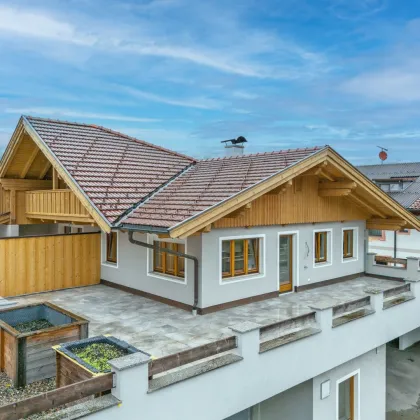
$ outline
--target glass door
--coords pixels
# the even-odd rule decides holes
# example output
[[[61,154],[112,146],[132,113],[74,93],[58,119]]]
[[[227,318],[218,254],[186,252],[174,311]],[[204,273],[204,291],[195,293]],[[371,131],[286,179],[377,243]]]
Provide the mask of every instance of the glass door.
[[[355,413],[354,406],[355,406],[354,399],[354,376],[353,376],[339,384],[339,396],[338,416],[339,420],[355,420],[354,411]]]
[[[280,293],[284,292],[291,291],[293,286],[293,235],[280,235],[279,238],[279,265],[280,287]]]

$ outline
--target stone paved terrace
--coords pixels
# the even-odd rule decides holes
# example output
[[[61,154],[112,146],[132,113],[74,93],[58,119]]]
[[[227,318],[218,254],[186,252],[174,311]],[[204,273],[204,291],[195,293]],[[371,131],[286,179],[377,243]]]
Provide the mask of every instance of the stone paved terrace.
[[[186,311],[103,285],[91,286],[17,297],[13,299],[20,304],[49,301],[90,320],[89,335],[111,334],[156,357],[161,357],[210,342],[234,334],[229,327],[245,321],[251,321],[262,325],[266,325],[285,320],[312,312],[310,305],[322,302],[335,306],[367,296],[364,292],[367,287],[382,290],[392,289],[403,284],[399,282],[369,277],[361,277],[356,279],[297,293],[292,293],[263,301],[249,304],[201,316],[194,316]]]

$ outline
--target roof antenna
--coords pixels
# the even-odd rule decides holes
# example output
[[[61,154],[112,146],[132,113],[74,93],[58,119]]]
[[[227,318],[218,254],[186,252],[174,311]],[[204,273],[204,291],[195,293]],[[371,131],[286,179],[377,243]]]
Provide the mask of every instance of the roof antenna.
[[[381,163],[382,165],[387,158],[388,158],[388,153],[387,155],[388,149],[385,148],[380,146],[377,146],[377,147],[382,150],[379,153],[379,157],[381,161]]]

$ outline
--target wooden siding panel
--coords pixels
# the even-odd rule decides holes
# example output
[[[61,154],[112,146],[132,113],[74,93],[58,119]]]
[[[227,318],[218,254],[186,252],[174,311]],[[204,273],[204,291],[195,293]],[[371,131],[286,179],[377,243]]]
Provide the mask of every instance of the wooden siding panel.
[[[314,176],[305,176],[301,178],[302,187],[300,191],[290,188],[284,193],[279,195],[265,195],[252,202],[252,207],[242,216],[234,218],[222,218],[214,223],[214,228],[224,228],[248,226],[256,226],[290,224],[329,222],[348,220],[366,220],[369,216],[367,213],[357,206],[351,203],[343,197],[318,197],[318,178]]]
[[[100,233],[90,234],[60,235],[26,238],[8,238],[0,239],[0,295],[5,296],[10,296],[54,290],[65,288],[97,284],[100,282]]]

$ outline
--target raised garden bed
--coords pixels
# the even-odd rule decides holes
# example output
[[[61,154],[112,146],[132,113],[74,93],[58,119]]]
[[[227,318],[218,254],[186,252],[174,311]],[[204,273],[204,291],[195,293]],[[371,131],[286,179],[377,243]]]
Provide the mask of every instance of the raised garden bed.
[[[25,305],[5,309],[0,311],[0,367],[12,380],[15,387],[22,387],[33,382],[55,376],[56,370],[55,364],[56,360],[55,353],[51,346],[88,337],[88,321],[55,305],[45,302],[46,303]]]
[[[72,384],[80,381],[111,372],[111,368],[107,361],[134,353],[141,351],[125,342],[117,339],[111,336],[98,336],[74,342],[62,344],[55,346],[57,371],[56,372],[56,386],[60,387]]]

